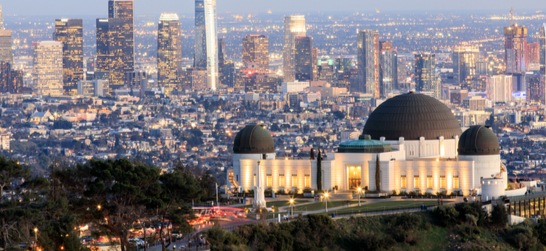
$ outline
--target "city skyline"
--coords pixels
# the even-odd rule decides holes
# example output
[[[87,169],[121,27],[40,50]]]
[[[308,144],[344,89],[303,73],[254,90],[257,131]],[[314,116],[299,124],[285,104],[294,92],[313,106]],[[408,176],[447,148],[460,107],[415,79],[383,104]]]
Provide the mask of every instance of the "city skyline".
[[[476,2],[476,1],[465,0],[454,2],[442,2],[430,0],[414,0],[401,2],[392,0],[377,2],[355,2],[351,0],[330,1],[320,0],[313,0],[312,4],[313,8],[309,8],[310,0],[291,1],[287,0],[270,1],[262,0],[257,1],[247,0],[238,0],[239,5],[224,1],[218,1],[218,13],[266,13],[270,11],[274,13],[289,13],[293,12],[306,13],[320,11],[328,11],[332,12],[339,11],[361,12],[382,11],[432,11],[447,10],[458,11],[501,10],[513,8],[517,11],[522,11],[546,9],[546,2],[530,1],[514,3],[508,0],[495,1],[489,0]],[[69,0],[36,1],[32,0],[5,0],[1,2],[6,16],[34,16],[53,15],[62,16],[89,15],[100,15],[107,10],[100,1]],[[193,15],[194,1],[185,1],[177,2],[170,0],[141,0],[135,2],[135,15],[146,15],[153,14],[158,15],[162,12],[170,11]]]

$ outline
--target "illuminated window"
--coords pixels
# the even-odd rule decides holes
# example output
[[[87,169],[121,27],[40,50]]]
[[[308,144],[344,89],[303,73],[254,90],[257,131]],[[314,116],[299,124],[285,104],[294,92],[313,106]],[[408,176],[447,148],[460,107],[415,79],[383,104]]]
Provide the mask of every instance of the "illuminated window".
[[[271,187],[273,182],[272,179],[272,175],[267,175],[266,178],[266,187]]]
[[[413,182],[414,186],[415,189],[419,189],[420,187],[420,180],[419,176],[414,176]]]
[[[440,179],[440,188],[443,189],[447,189],[447,180],[445,176],[441,176]]]
[[[459,177],[458,176],[454,176],[456,177],[453,177],[453,188],[455,189],[459,189],[460,187],[459,181]]]
[[[309,188],[311,187],[311,179],[310,175],[305,175],[304,184],[305,182],[304,187]]]
[[[427,176],[427,189],[432,189],[434,184],[433,183],[433,177],[431,176]]]
[[[286,185],[285,175],[279,175],[279,186],[281,187],[285,187]]]
[[[403,177],[402,175],[400,180],[401,186],[401,188],[405,189],[406,187],[407,189],[407,178],[404,174]]]
[[[292,182],[291,180],[292,187],[297,187],[298,185],[298,179],[297,175],[292,175]]]

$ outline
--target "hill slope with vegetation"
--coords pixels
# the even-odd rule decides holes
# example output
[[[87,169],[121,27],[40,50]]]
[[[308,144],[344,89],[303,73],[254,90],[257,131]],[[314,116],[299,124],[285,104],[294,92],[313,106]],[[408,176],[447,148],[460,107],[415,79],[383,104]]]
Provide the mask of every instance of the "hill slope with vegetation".
[[[542,220],[536,223],[530,221],[513,226],[507,226],[508,219],[505,208],[501,206],[495,206],[492,213],[488,215],[479,203],[465,203],[454,206],[442,206],[432,211],[419,213],[369,217],[357,217],[338,219],[333,219],[325,215],[311,215],[299,218],[290,222],[279,224],[261,224],[241,226],[231,232],[226,231],[219,228],[214,228],[206,232],[212,250],[363,250],[543,250],[546,244],[546,221]]]

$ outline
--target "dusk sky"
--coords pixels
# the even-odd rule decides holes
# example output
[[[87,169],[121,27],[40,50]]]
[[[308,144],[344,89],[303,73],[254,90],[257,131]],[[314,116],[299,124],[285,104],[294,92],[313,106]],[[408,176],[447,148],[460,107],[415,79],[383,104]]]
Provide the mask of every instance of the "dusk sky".
[[[359,0],[218,0],[218,12],[253,13],[263,13],[269,10],[276,12],[298,12],[302,13],[320,11],[370,11],[377,9],[384,11],[417,10],[486,10],[491,9],[508,11],[512,6],[516,11],[521,10],[546,10],[546,1],[542,0],[456,0],[449,1],[441,0],[383,0],[379,1]],[[89,15],[106,16],[108,0],[0,0],[4,10],[4,15],[19,15],[23,16],[38,15],[53,15],[62,16]],[[193,13],[194,0],[135,0],[136,14],[157,14],[168,11],[172,11],[185,14]]]

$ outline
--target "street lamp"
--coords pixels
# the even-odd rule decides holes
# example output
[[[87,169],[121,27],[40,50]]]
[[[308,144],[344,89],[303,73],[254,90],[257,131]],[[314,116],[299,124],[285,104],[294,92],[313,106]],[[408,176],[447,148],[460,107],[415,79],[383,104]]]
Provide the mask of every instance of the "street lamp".
[[[293,207],[295,202],[296,201],[292,198],[289,199],[290,209],[290,216],[293,217]]]
[[[360,187],[357,188],[358,198],[358,205],[360,208],[361,204],[361,198],[362,188]]]
[[[34,234],[35,244],[34,243],[35,250],[38,250],[37,242],[37,238],[38,228],[36,227],[34,227],[33,232],[34,230]]]
[[[325,203],[325,211],[328,212],[327,199],[328,201],[329,193],[327,192],[326,191],[324,195]]]

